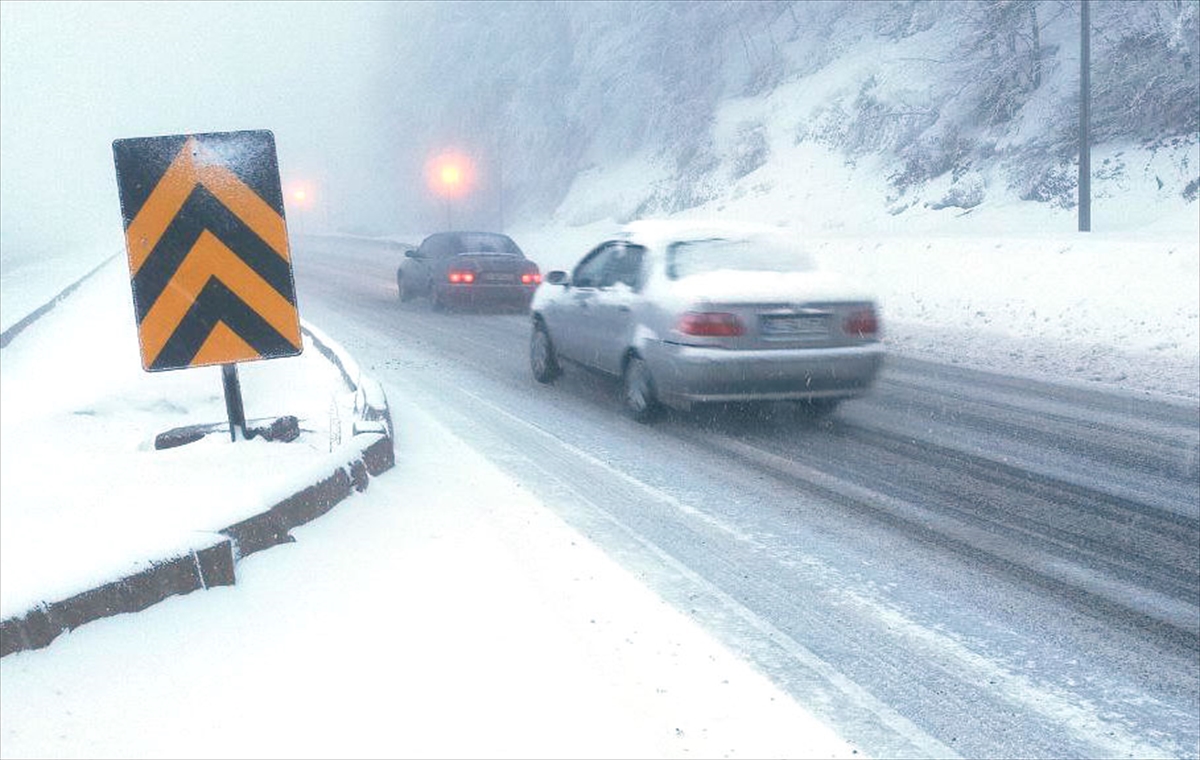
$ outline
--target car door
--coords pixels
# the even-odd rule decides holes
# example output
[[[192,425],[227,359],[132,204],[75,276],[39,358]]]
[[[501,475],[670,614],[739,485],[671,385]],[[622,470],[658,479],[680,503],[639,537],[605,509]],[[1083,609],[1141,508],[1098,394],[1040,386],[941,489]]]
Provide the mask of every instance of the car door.
[[[432,270],[438,246],[438,241],[432,238],[424,241],[413,254],[410,258],[411,266],[407,276],[411,276],[415,289],[419,292],[427,294],[431,292]]]
[[[615,374],[621,371],[625,353],[630,344],[635,314],[635,302],[640,296],[645,250],[642,246],[623,241],[614,241],[608,244],[604,273],[599,287],[592,301],[590,327],[592,331],[596,368]]]
[[[569,288],[558,311],[557,326],[552,322],[550,326],[557,350],[564,357],[589,366],[596,366],[596,331],[593,322],[594,304],[604,277],[609,258],[612,254],[610,241],[596,247],[581,259],[572,272]]]

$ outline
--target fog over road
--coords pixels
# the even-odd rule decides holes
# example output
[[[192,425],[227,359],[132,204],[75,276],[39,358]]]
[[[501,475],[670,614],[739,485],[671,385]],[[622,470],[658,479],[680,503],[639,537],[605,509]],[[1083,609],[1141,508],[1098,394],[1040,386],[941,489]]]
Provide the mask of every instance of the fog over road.
[[[972,757],[1194,756],[1200,746],[1200,561],[1196,407],[890,356],[871,396],[845,403],[832,419],[813,424],[781,404],[763,411],[715,410],[668,414],[654,426],[642,426],[621,416],[616,384],[571,367],[552,387],[536,384],[528,367],[529,322],[525,313],[481,311],[433,313],[424,299],[400,304],[394,278],[400,252],[364,240],[301,238],[293,243],[300,314],[346,347],[391,397],[417,402],[670,602],[689,614],[841,733],[875,755],[918,754],[938,745]],[[396,456],[422,442],[409,439],[399,417]]]

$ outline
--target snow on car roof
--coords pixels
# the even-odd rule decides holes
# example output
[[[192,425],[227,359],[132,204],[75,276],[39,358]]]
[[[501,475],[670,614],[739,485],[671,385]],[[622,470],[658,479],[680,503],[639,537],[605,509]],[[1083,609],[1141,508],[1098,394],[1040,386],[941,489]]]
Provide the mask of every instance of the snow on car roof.
[[[660,244],[667,241],[682,239],[693,239],[712,236],[717,237],[733,236],[738,237],[776,236],[785,238],[789,236],[788,231],[781,227],[728,219],[696,219],[688,220],[642,219],[627,223],[623,228],[626,237],[648,245]]]

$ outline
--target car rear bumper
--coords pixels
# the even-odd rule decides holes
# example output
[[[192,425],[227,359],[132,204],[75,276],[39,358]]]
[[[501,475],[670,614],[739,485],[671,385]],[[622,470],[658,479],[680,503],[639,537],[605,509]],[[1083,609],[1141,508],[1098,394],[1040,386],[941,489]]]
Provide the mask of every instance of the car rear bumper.
[[[882,367],[884,349],[880,343],[834,348],[741,351],[680,345],[660,342],[646,346],[646,360],[654,379],[659,397],[665,402],[679,404],[714,402],[824,398],[848,398],[864,394],[874,382]]]
[[[521,304],[527,305],[534,295],[535,287],[519,285],[492,285],[476,283],[468,286],[449,286],[442,289],[441,295],[442,300],[455,304],[491,304],[498,303]]]

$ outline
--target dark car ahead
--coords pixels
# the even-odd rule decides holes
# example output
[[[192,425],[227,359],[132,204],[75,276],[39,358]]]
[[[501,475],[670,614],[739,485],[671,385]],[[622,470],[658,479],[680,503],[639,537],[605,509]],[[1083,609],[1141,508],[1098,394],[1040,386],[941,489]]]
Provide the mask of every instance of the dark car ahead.
[[[436,233],[426,237],[417,249],[406,252],[397,273],[398,294],[401,301],[409,301],[418,296],[428,296],[433,309],[437,310],[458,305],[479,304],[510,304],[526,309],[542,278],[538,266],[526,257],[518,245],[508,236],[500,233],[471,231],[449,231]]]

